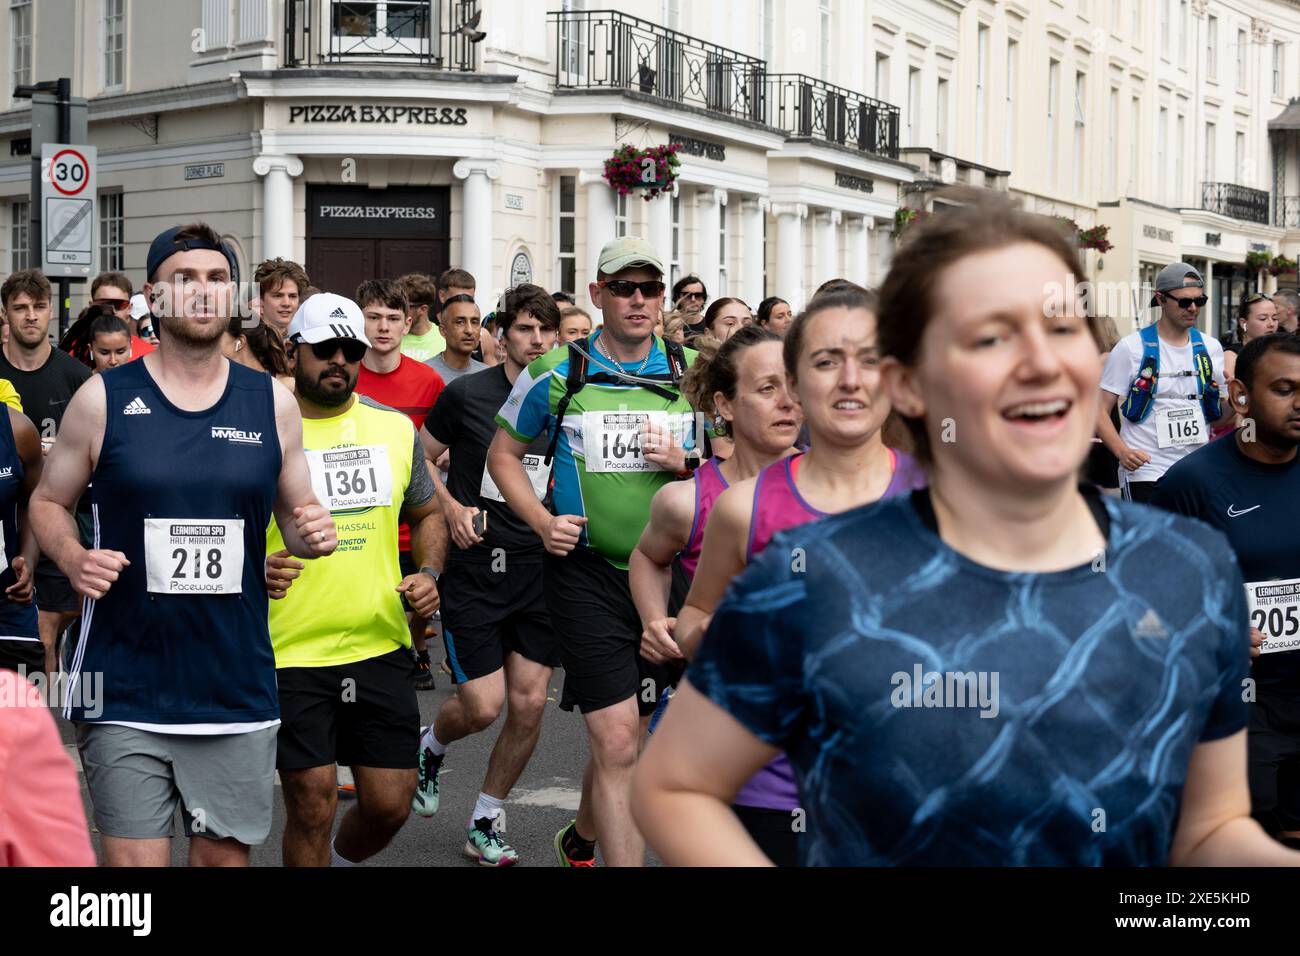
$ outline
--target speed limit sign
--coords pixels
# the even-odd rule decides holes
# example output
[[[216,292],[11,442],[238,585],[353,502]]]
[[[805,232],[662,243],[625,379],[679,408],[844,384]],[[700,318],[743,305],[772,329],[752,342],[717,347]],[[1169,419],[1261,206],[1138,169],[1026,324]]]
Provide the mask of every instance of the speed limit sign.
[[[42,221],[43,271],[50,276],[87,278],[95,273],[96,233],[96,148],[91,146],[47,143],[42,146]]]

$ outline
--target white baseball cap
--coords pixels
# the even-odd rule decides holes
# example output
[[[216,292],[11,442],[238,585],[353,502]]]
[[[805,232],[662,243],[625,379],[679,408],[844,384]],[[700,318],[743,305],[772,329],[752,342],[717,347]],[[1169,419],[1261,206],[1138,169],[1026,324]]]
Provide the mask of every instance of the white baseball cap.
[[[364,333],[365,320],[361,310],[354,301],[338,294],[322,292],[313,295],[301,303],[288,326],[288,338],[310,344],[315,344],[333,339],[352,338],[364,343],[369,348],[371,344]]]

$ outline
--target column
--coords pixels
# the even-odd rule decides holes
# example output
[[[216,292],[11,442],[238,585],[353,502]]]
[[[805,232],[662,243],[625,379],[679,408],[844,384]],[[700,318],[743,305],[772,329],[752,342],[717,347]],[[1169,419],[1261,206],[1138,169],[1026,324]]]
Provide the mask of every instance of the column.
[[[817,213],[815,218],[814,259],[814,288],[829,279],[840,277],[840,272],[837,254],[837,230],[842,218],[839,210],[824,210]]]
[[[870,217],[855,217],[850,220],[848,232],[846,277],[868,288],[871,281],[869,259],[869,231],[875,223]]]
[[[770,209],[777,220],[777,248],[776,253],[777,275],[773,294],[787,300],[796,312],[802,309],[804,302],[803,275],[803,247],[802,220],[808,216],[807,205],[791,203],[773,203]]]
[[[769,206],[768,200],[761,197],[748,197],[742,201],[742,287],[742,298],[755,311],[764,297],[765,258],[764,254],[763,231],[766,212]]]
[[[1205,272],[1202,277],[1205,283],[1204,294],[1208,296],[1207,308],[1201,310],[1201,314],[1204,318],[1204,328],[1201,330],[1207,334],[1212,334],[1216,327],[1216,321],[1217,303],[1215,295],[1213,270],[1215,261],[1207,258]]]
[[[474,276],[476,281],[476,296],[481,310],[485,313],[494,308],[499,291],[495,285],[495,275],[493,269],[493,210],[491,181],[501,177],[501,164],[493,160],[461,159],[453,165],[453,174],[464,181],[462,196],[462,253],[460,266]]]
[[[582,260],[578,262],[577,276],[586,276],[588,283],[596,281],[596,270],[600,249],[615,236],[615,193],[604,179],[601,171],[584,171],[579,174],[578,184],[586,188],[586,269],[582,269]]]
[[[671,190],[662,193],[648,203],[647,216],[648,227],[646,237],[657,253],[664,264],[666,281],[672,256],[672,208],[673,194]]]
[[[720,278],[719,233],[721,229],[721,208],[725,201],[726,193],[718,189],[706,188],[697,192],[696,198],[697,204],[695,262],[683,265],[683,274],[695,273],[701,278],[711,299],[721,297]]]
[[[294,242],[294,226],[295,214],[293,198],[293,179],[303,173],[303,164],[297,157],[282,155],[263,155],[255,158],[253,165],[254,173],[263,177],[262,192],[262,259],[269,259],[279,257],[293,259],[295,255]]]

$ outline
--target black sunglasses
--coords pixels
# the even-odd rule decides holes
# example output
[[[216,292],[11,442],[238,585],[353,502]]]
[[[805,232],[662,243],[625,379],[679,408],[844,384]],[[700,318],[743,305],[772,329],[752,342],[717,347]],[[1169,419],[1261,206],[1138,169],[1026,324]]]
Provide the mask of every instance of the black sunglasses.
[[[661,297],[665,290],[664,282],[657,280],[650,280],[639,282],[628,280],[613,279],[600,281],[598,285],[609,290],[612,295],[619,298],[630,298],[639,289],[645,299],[652,299]]]
[[[337,352],[342,349],[345,362],[352,364],[361,361],[367,351],[367,347],[364,343],[352,338],[335,338],[316,343],[308,343],[315,357],[322,362],[332,359]],[[295,344],[303,344],[299,338]]]
[[[687,299],[695,299],[704,300],[706,297],[705,293],[701,292],[686,292],[681,295],[680,299],[684,300]]]
[[[1191,297],[1181,298],[1172,295],[1166,294],[1164,299],[1174,301],[1180,308],[1185,309],[1193,305],[1199,307],[1203,307],[1209,302],[1209,297],[1205,295]]]
[[[1244,305],[1248,306],[1260,301],[1272,301],[1271,296],[1261,293],[1256,292],[1249,295],[1244,301]]]

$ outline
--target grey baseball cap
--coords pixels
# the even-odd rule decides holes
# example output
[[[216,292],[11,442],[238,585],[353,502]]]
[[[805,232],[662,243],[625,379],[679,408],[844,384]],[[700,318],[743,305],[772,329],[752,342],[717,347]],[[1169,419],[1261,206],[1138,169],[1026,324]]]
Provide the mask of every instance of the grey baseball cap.
[[[1178,262],[1166,266],[1158,273],[1154,286],[1155,293],[1164,293],[1187,287],[1199,287],[1204,288],[1205,283],[1199,271],[1186,262]],[[1154,295],[1149,306],[1154,307],[1159,306],[1158,295]]]

